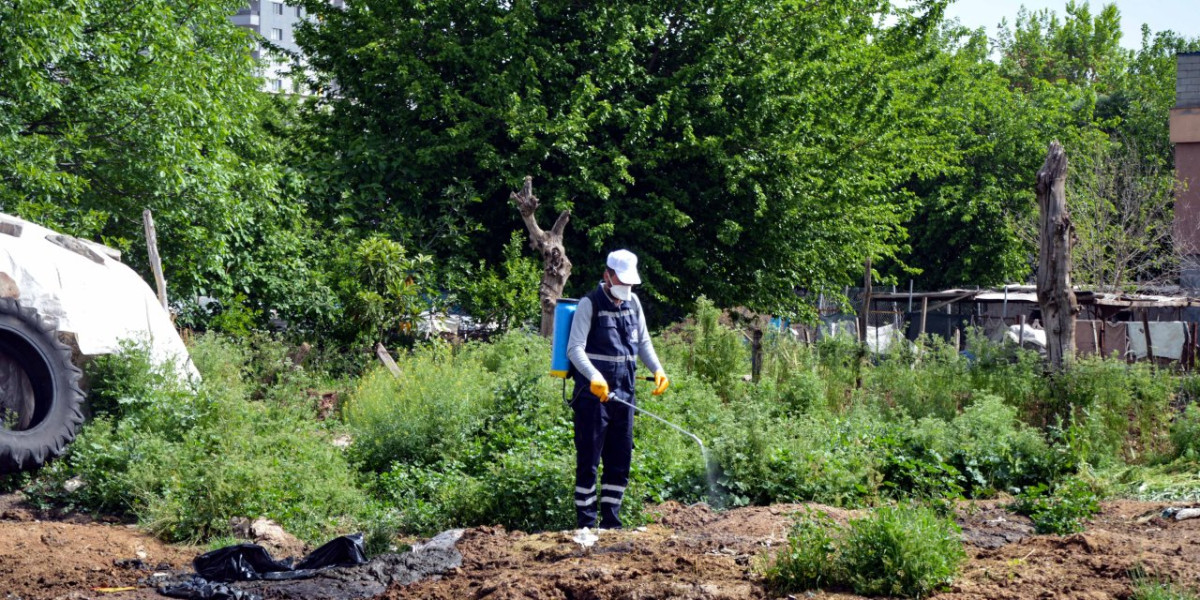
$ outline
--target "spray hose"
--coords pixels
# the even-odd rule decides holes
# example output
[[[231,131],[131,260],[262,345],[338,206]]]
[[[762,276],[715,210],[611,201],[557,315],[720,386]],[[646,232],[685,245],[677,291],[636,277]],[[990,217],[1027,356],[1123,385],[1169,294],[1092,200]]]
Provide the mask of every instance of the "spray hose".
[[[609,392],[608,401],[614,401],[627,406],[638,412],[661,422],[694,440],[700,446],[702,453],[707,453],[704,445],[700,438],[694,434],[667,420],[657,415],[621,399],[614,393]]]

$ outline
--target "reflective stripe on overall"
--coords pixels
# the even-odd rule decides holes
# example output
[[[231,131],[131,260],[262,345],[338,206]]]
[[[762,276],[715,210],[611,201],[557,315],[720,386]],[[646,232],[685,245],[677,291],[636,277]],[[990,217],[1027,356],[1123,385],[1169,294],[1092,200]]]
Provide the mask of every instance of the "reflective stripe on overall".
[[[575,502],[579,527],[594,527],[599,512],[601,528],[617,528],[621,526],[619,514],[625,488],[628,482],[633,441],[633,408],[614,402],[602,403],[590,390],[590,381],[576,372],[572,406],[574,411],[574,438],[576,450],[576,475]],[[611,392],[630,404],[634,403],[634,372],[636,368],[638,324],[635,306],[631,300],[616,306],[600,286],[586,296],[592,303],[593,316],[585,348],[588,358],[608,383]],[[597,468],[602,460],[604,466],[598,491],[596,485]]]

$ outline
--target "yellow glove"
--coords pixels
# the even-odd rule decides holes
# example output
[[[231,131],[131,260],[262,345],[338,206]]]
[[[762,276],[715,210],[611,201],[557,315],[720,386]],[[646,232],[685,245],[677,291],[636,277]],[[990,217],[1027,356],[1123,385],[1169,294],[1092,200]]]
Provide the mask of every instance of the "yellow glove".
[[[669,385],[669,380],[663,370],[660,369],[655,372],[654,377],[655,388],[652,393],[652,395],[661,395],[666,390]]]
[[[602,376],[598,376],[590,381],[590,391],[600,399],[600,402],[604,403],[608,401],[609,388],[607,383]]]

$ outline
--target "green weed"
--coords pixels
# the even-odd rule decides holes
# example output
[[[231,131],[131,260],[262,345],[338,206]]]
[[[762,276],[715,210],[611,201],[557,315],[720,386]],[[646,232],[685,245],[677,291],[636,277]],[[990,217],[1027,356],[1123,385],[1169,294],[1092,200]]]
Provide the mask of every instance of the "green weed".
[[[966,557],[961,541],[961,531],[953,521],[925,507],[880,507],[867,517],[850,521],[848,528],[841,528],[825,515],[803,514],[790,534],[787,546],[766,569],[765,578],[776,592],[786,593],[815,589],[823,585],[850,589],[859,594],[920,598],[929,595],[952,581]]]
[[[1019,494],[1011,507],[1013,511],[1031,518],[1038,533],[1065,535],[1082,531],[1084,520],[1098,513],[1100,509],[1098,497],[1088,484],[1082,480],[1073,478],[1064,481],[1052,487],[1045,484],[1037,484]]]

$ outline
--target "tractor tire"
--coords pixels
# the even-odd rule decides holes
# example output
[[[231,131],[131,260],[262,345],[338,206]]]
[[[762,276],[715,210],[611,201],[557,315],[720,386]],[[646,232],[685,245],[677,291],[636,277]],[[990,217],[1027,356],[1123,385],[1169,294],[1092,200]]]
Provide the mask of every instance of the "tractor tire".
[[[42,318],[34,309],[20,306],[15,299],[0,299],[0,474],[37,469],[49,459],[60,455],[72,440],[84,420],[83,409],[84,395],[80,386],[81,370],[72,363],[71,349],[58,338],[54,323]]]

